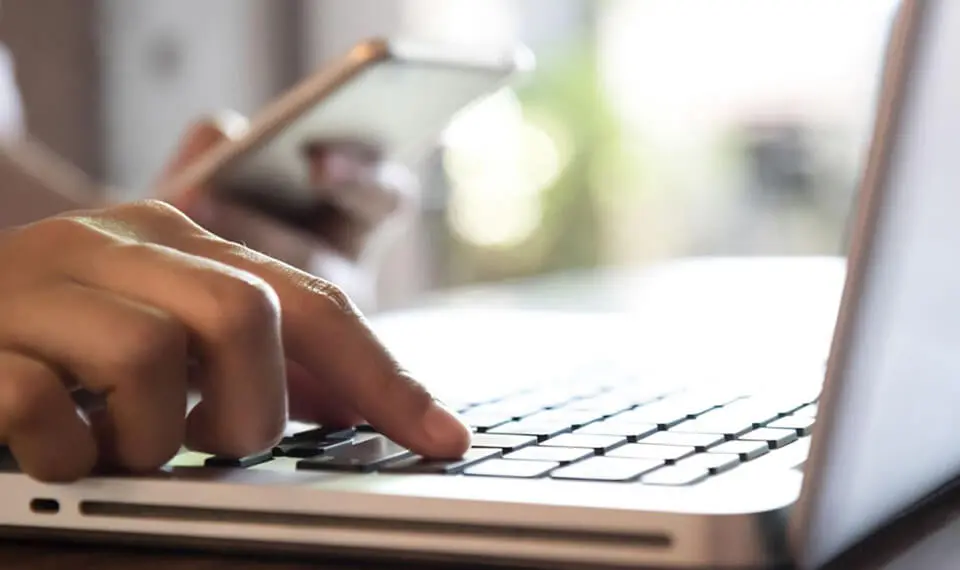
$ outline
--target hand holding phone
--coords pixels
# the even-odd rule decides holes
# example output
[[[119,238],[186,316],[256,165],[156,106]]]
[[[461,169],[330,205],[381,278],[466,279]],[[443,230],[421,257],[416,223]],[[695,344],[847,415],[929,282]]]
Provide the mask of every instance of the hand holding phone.
[[[413,200],[415,179],[403,165],[386,163],[377,149],[355,141],[325,141],[316,143],[305,158],[309,165],[316,201],[312,207],[290,207],[284,203],[253,196],[243,200],[226,198],[209,185],[185,188],[181,192],[163,197],[207,229],[226,239],[244,243],[255,249],[303,269],[321,270],[312,266],[324,253],[355,262],[367,244],[367,238],[388,219]],[[186,137],[181,154],[170,167],[168,176],[175,176],[212,149],[238,135],[229,125],[231,121],[211,120],[196,125]]]
[[[255,219],[232,224],[234,233],[246,234],[253,225],[276,224],[300,234],[315,236],[352,258],[362,249],[363,235],[398,208],[413,180],[408,168],[415,165],[453,116],[469,105],[498,89],[518,72],[530,68],[529,58],[524,51],[480,57],[443,46],[425,46],[377,40],[361,43],[339,61],[302,82],[265,109],[248,127],[220,129],[231,136],[197,153],[161,186],[161,194],[202,220],[204,202],[223,217],[242,220],[242,213]],[[249,242],[244,236],[223,236]],[[251,245],[270,254],[264,246]]]

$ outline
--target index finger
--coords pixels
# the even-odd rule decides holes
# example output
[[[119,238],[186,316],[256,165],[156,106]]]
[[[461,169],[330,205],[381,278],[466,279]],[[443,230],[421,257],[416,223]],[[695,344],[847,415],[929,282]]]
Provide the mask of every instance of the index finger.
[[[380,342],[347,296],[332,284],[237,244],[199,240],[191,249],[200,246],[213,251],[197,252],[259,276],[272,287],[280,299],[284,343],[288,358],[304,366],[317,380],[326,382],[365,419],[387,437],[421,455],[443,458],[459,457],[470,445],[470,430],[461,420],[434,399],[427,390],[403,369]]]

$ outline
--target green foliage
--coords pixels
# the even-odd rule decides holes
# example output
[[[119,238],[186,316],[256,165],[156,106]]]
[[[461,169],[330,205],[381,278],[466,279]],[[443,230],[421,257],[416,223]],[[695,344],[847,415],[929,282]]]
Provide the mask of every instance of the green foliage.
[[[591,38],[584,38],[540,61],[537,71],[516,89],[526,119],[552,136],[561,147],[566,158],[562,172],[541,194],[543,218],[539,229],[525,242],[508,249],[485,249],[454,239],[449,252],[448,267],[453,270],[450,276],[452,283],[495,280],[529,276],[568,269],[594,267],[602,261],[601,223],[603,202],[620,200],[619,193],[630,187],[629,180],[637,177],[638,163],[624,149],[621,125],[603,88],[596,49]]]

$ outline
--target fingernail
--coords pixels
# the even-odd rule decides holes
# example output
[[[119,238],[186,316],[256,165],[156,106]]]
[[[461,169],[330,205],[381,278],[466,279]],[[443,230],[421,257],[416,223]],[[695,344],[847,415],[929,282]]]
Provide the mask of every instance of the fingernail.
[[[469,446],[470,428],[457,414],[441,403],[435,400],[427,411],[424,417],[424,427],[428,435],[435,446],[438,452],[456,455],[461,453]]]

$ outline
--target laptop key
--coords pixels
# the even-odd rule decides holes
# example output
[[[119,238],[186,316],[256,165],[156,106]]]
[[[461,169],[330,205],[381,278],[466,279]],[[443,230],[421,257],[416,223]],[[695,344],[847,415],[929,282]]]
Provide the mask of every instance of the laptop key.
[[[284,438],[281,443],[310,441],[349,440],[356,436],[358,432],[356,427],[344,428],[328,428],[322,426],[298,432],[290,436]]]
[[[776,449],[794,442],[799,438],[796,430],[789,429],[767,428],[761,428],[742,435],[739,440],[754,441],[763,441],[767,443],[770,448]]]
[[[511,415],[495,410],[486,410],[482,408],[474,408],[461,416],[469,425],[479,428],[491,428],[513,420],[514,419]]]
[[[273,448],[273,455],[280,457],[290,457],[305,458],[317,456],[331,451],[337,448],[352,446],[352,439],[335,439],[333,440],[325,440],[311,441],[307,440],[299,441],[294,441],[286,443],[282,442]]]
[[[698,453],[690,457],[681,460],[675,465],[687,469],[697,469],[706,470],[713,474],[719,474],[730,470],[741,464],[740,456],[735,454],[705,453]]]
[[[795,411],[792,415],[796,416],[809,417],[813,418],[816,417],[818,410],[818,404],[812,404],[801,408]]]
[[[643,476],[639,482],[650,485],[671,486],[681,486],[690,485],[701,482],[709,477],[710,471],[707,469],[696,467],[686,467],[673,465],[661,468],[651,472]]]
[[[738,401],[728,406],[717,409],[700,416],[702,419],[732,421],[745,421],[752,424],[755,427],[759,427],[774,420],[779,418],[781,414],[776,407],[760,405],[752,405],[747,401]]]
[[[673,432],[696,433],[719,434],[731,439],[755,429],[753,423],[742,419],[730,418],[723,418],[711,419],[709,413],[696,419],[681,423],[670,430]]]
[[[697,418],[697,421],[706,424],[712,424],[732,429],[748,428],[748,430],[755,429],[770,421],[779,417],[776,413],[757,413],[756,411],[747,409],[731,409],[721,408],[716,410],[709,412]]]
[[[634,423],[653,424],[657,425],[662,429],[667,429],[689,419],[685,411],[673,408],[654,407],[655,403],[648,406],[644,406],[612,416],[611,420],[618,421],[622,421]]]
[[[204,466],[214,468],[247,468],[273,460],[273,454],[269,451],[240,458],[220,457],[210,457],[205,460]]]
[[[470,466],[485,460],[500,457],[502,452],[498,449],[486,448],[471,448],[460,459],[444,460],[426,459],[420,456],[409,457],[387,464],[378,470],[383,473],[436,474],[456,474]]]
[[[815,418],[808,416],[796,416],[794,415],[781,418],[768,424],[766,427],[782,429],[794,429],[800,437],[805,437],[811,435]]]
[[[752,460],[764,455],[770,451],[769,445],[764,441],[731,441],[712,448],[707,452],[718,454],[731,454],[738,455],[742,461],[747,461]]]
[[[607,420],[590,424],[572,431],[574,434],[591,435],[606,435],[626,437],[630,441],[635,441],[659,431],[659,426],[655,424],[640,424],[624,422],[619,422],[612,420]]]
[[[474,434],[472,440],[472,447],[481,448],[494,448],[506,451],[510,451],[522,448],[537,443],[537,439],[535,436],[511,434],[479,433],[481,434]]]
[[[623,444],[627,443],[626,438],[617,436],[594,435],[572,434],[563,434],[547,440],[539,445],[549,447],[565,447],[590,449],[598,453],[604,453]]]
[[[756,395],[742,399],[727,406],[724,408],[731,409],[742,408],[764,414],[770,413],[780,415],[786,415],[805,404],[802,400],[793,395],[774,395],[764,394],[762,395]]]
[[[566,447],[550,447],[532,446],[515,451],[505,455],[505,459],[514,460],[537,461],[548,461],[563,464],[568,464],[593,456],[594,452],[589,449]]]
[[[554,409],[561,410],[592,412],[599,416],[607,416],[624,411],[633,407],[630,403],[620,398],[603,396],[598,396],[593,398],[573,401]]]
[[[529,422],[534,425],[540,424],[547,425],[567,425],[573,427],[580,427],[596,421],[602,418],[603,416],[594,411],[580,411],[560,409],[539,412],[526,418],[525,421]]]
[[[486,433],[497,434],[508,434],[532,436],[542,441],[571,431],[572,426],[565,423],[561,424],[542,424],[524,421],[506,423],[490,430]]]
[[[686,457],[690,456],[696,453],[696,448],[683,446],[662,445],[658,445],[638,443],[632,443],[617,448],[607,453],[606,456],[611,457],[649,459],[656,459],[670,462],[674,462]]]
[[[560,465],[559,463],[543,461],[533,461],[498,459],[490,459],[468,468],[464,471],[464,475],[474,476],[525,478],[537,478],[543,476]]]
[[[645,444],[672,445],[686,447],[693,447],[700,451],[719,444],[725,441],[725,436],[716,434],[688,433],[669,431],[655,433],[638,441]]]
[[[502,401],[485,405],[481,409],[495,411],[501,413],[511,418],[520,418],[529,416],[542,411],[550,403],[547,398],[540,397],[522,396],[520,397],[508,398]]]
[[[551,473],[551,478],[568,480],[603,481],[628,481],[636,478],[663,465],[664,461],[652,459],[614,458],[608,457],[595,457],[557,470]]]
[[[297,464],[297,469],[351,471],[368,472],[373,471],[386,464],[413,455],[410,451],[382,436],[376,436],[349,446],[340,447],[322,455],[301,460]]]
[[[710,398],[690,395],[672,398],[665,400],[669,405],[683,411],[687,417],[691,418],[700,415],[717,407],[721,402],[714,397]]]
[[[480,433],[486,432],[501,425],[514,421],[511,419],[487,419],[485,420],[471,420],[466,422],[477,432]]]

